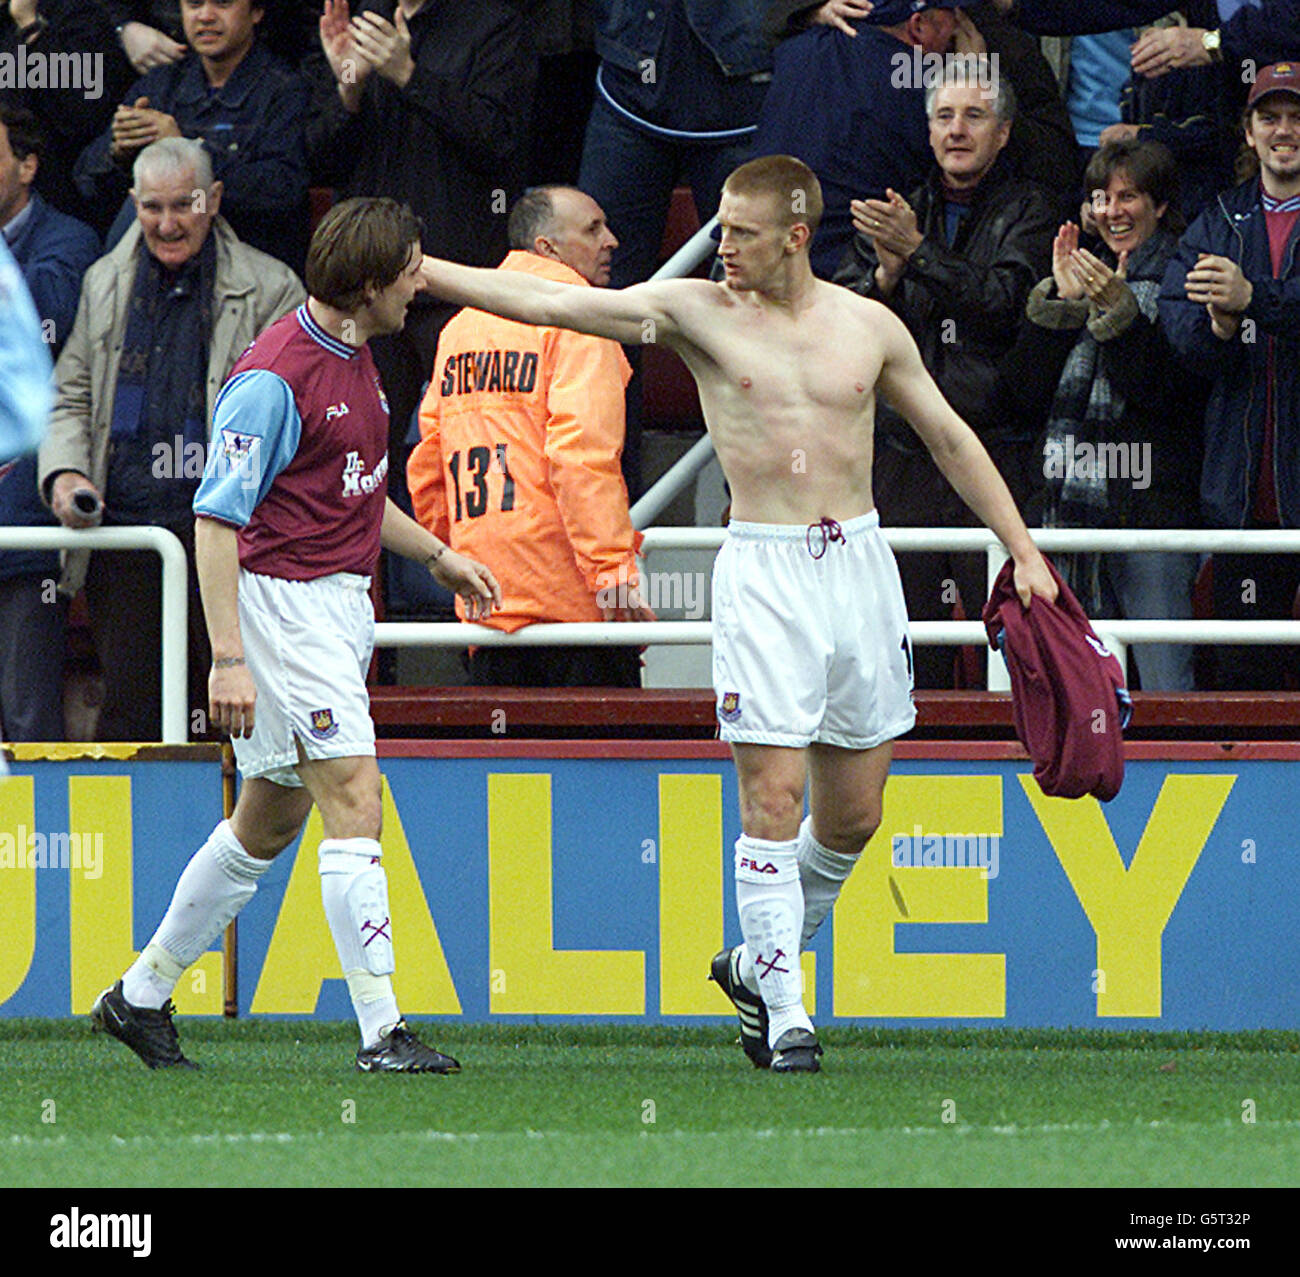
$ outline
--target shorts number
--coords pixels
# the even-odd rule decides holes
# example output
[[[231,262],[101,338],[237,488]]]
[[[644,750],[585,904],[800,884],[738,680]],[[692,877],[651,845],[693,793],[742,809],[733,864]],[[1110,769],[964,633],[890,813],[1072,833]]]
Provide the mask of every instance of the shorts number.
[[[454,452],[448,462],[455,495],[455,520],[481,517],[488,510],[487,477],[493,453],[487,446],[474,446],[465,452],[466,480],[472,479],[472,487],[462,495],[461,484],[461,451]],[[497,463],[504,477],[500,510],[507,513],[515,507],[515,483],[509,472],[507,461],[507,443],[496,443],[495,450]]]

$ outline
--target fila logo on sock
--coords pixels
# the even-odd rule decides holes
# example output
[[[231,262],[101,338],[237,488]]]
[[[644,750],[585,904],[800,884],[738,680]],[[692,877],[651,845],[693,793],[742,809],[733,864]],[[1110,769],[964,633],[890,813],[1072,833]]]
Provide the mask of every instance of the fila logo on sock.
[[[775,875],[779,873],[778,868],[770,861],[762,865],[747,857],[742,856],[740,860],[740,869],[759,873]]]

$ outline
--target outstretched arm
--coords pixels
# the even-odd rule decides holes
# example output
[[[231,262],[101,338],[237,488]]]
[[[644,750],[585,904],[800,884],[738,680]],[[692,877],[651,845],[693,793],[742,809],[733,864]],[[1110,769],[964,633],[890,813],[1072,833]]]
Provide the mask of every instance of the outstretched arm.
[[[931,453],[937,466],[971,510],[999,537],[1015,561],[1014,580],[1021,600],[1027,607],[1032,593],[1054,602],[1058,589],[1025,525],[1008,487],[973,430],[950,406],[924,366],[914,341],[901,321],[882,307],[883,318],[878,326],[884,339],[885,355],[878,388],[896,410],[910,422]]]
[[[684,281],[651,282],[617,290],[573,285],[508,271],[463,266],[425,255],[421,269],[426,290],[437,298],[536,326],[558,327],[613,339],[627,345],[670,341],[682,334],[673,308],[674,292],[680,290]]]

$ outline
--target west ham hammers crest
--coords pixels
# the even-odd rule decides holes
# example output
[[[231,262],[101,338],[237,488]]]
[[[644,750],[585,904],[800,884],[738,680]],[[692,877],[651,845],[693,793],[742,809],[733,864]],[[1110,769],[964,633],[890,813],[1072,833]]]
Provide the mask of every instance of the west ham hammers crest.
[[[312,735],[319,739],[328,739],[337,733],[339,726],[334,718],[332,709],[326,708],[311,711]]]

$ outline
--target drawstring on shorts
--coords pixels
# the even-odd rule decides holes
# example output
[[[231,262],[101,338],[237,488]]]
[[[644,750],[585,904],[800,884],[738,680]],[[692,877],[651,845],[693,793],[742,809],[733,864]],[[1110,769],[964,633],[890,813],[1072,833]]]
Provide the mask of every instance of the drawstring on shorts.
[[[815,560],[821,560],[831,543],[845,543],[846,539],[840,524],[834,519],[823,517],[819,522],[809,525],[806,534],[806,543],[809,554]],[[814,549],[814,533],[820,533],[820,540]]]

